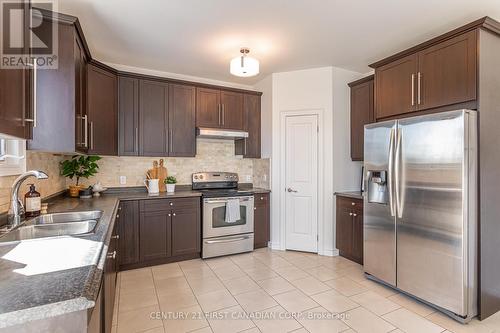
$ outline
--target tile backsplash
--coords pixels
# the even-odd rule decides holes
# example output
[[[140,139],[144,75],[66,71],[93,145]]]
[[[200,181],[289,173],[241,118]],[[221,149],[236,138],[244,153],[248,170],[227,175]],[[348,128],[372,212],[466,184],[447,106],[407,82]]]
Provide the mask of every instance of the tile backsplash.
[[[27,184],[31,183],[35,184],[38,192],[40,192],[41,196],[45,197],[63,190],[66,188],[66,179],[59,174],[59,164],[64,158],[63,156],[50,153],[27,151],[26,154],[26,162],[27,170],[41,170],[45,172],[49,175],[49,179],[45,180],[38,180],[34,178],[31,178],[25,181],[19,192],[20,197],[23,198],[24,195],[28,190]],[[8,212],[10,199],[10,193],[12,185],[17,176],[5,176],[0,178],[0,213]]]
[[[146,157],[104,156],[99,162],[99,172],[96,176],[89,179],[82,179],[81,183],[85,185],[95,184],[98,180],[106,187],[116,187],[139,186],[143,185],[146,171],[151,168],[153,160],[164,158],[168,174],[176,177],[179,184],[191,184],[191,173],[205,171],[220,171],[235,172],[239,174],[241,183],[253,183],[258,187],[269,188],[269,177],[270,163],[269,159],[245,159],[234,154],[234,141],[210,139],[197,139],[197,155],[193,158],[167,157]],[[47,172],[49,176],[48,180],[29,179],[25,184],[34,182],[43,197],[53,194],[65,189],[69,184],[74,184],[75,180],[67,179],[59,175],[59,162],[70,157],[38,152],[27,151],[27,170],[38,169]],[[17,176],[0,177],[0,214],[8,211],[10,196],[10,190],[13,182]],[[120,184],[120,176],[126,176],[126,184]],[[23,186],[19,194],[23,196],[28,187]]]

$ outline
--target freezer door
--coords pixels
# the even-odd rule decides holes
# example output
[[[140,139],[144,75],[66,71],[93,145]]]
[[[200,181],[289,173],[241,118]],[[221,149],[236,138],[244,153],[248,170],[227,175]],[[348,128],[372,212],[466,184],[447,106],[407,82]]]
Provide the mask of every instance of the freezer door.
[[[432,115],[399,120],[396,143],[395,170],[395,190],[397,210],[397,287],[422,299],[462,316],[466,314],[466,251],[467,202],[468,152],[467,119],[465,111],[454,111]]]
[[[393,183],[393,176],[391,168],[393,163],[394,143],[396,128],[396,121],[388,121],[365,126],[364,161],[365,182],[364,211],[364,271],[391,285],[396,286],[396,258],[395,207],[392,193]]]

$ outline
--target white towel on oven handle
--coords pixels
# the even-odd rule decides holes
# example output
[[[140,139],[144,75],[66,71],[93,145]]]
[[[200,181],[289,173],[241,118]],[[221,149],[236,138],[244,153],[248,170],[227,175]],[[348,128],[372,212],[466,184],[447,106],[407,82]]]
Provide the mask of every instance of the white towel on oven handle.
[[[228,223],[234,223],[241,219],[240,212],[240,200],[238,199],[229,199],[226,203],[225,222]]]

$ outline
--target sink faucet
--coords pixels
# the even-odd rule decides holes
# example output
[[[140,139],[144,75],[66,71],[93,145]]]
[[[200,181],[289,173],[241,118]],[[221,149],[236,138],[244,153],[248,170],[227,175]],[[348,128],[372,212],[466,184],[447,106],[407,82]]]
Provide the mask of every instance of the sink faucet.
[[[20,225],[21,221],[21,215],[24,214],[24,207],[22,203],[19,199],[19,189],[23,181],[30,177],[35,177],[38,179],[47,179],[48,175],[42,171],[32,170],[24,173],[17,178],[14,182],[11,192],[11,198],[10,207],[8,215],[8,220],[11,227],[16,227]]]

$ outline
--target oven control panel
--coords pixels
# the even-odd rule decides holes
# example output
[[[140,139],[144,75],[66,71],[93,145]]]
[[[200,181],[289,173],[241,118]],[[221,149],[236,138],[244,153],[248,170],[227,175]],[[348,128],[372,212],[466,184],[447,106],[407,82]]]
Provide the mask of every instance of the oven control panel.
[[[193,173],[192,176],[192,183],[200,183],[221,182],[238,182],[239,180],[238,175],[237,173],[225,172],[200,172],[198,173]]]

